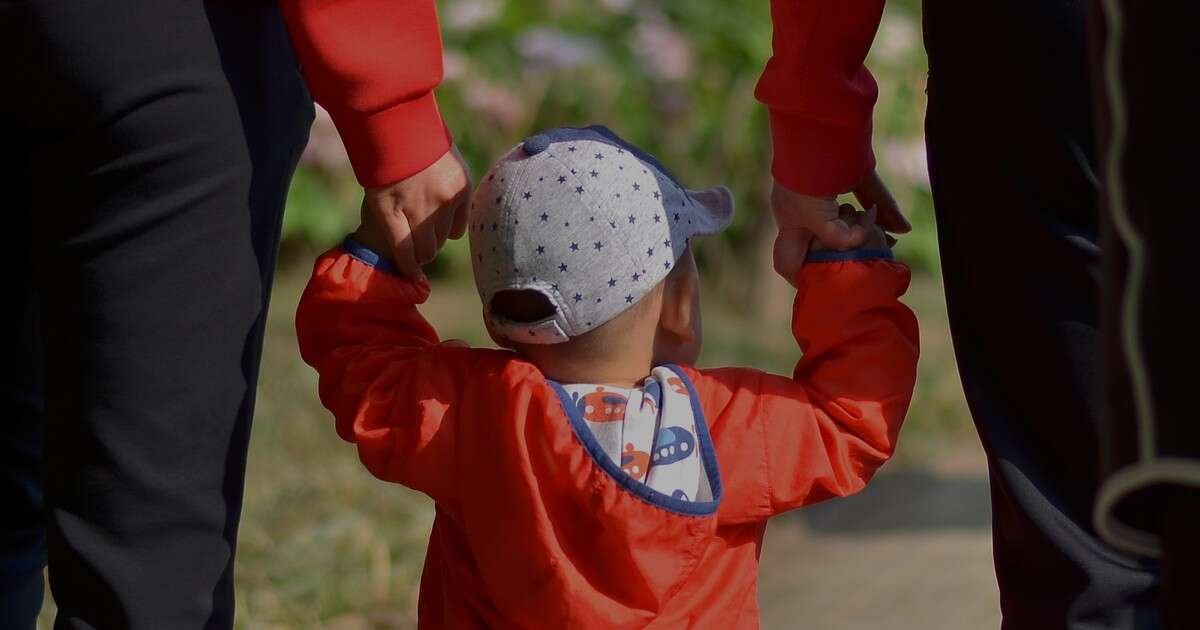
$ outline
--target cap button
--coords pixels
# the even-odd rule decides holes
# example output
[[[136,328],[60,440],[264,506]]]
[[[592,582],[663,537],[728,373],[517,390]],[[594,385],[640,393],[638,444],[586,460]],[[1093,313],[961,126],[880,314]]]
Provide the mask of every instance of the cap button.
[[[544,151],[549,147],[550,143],[549,137],[543,134],[538,134],[528,138],[523,142],[522,147],[525,153],[530,156],[535,155]]]

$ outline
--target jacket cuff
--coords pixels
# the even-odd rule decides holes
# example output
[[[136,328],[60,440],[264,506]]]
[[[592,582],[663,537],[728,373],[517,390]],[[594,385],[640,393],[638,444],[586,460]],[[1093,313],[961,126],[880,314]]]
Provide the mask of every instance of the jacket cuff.
[[[856,262],[876,260],[895,260],[891,249],[883,248],[879,249],[860,249],[843,251],[829,250],[822,250],[808,253],[804,261],[805,265],[821,263],[848,262]]]
[[[772,174],[783,186],[797,193],[814,196],[833,196],[846,192],[863,179],[875,166],[875,159],[871,146],[871,124],[869,115],[861,128],[832,124],[771,109],[770,116],[774,151]]]
[[[421,304],[429,297],[431,290],[428,280],[411,280],[404,276],[386,256],[368,248],[357,241],[351,236],[346,237],[340,246],[325,253],[317,261],[314,276],[334,278],[336,283],[346,282],[345,278],[352,278],[363,293],[370,291],[388,291],[394,297],[398,292],[406,303]]]
[[[356,177],[363,187],[384,186],[403,180],[433,164],[450,149],[452,141],[450,133],[441,116],[432,91],[414,100],[399,103],[387,109],[367,114],[351,111],[329,112],[346,147]]]

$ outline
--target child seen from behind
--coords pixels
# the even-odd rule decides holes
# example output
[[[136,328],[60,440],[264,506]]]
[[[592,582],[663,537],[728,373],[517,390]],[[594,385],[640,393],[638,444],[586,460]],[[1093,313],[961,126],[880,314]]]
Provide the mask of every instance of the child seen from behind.
[[[468,228],[473,269],[488,332],[503,349],[468,348],[442,342],[416,309],[431,292],[427,282],[404,279],[383,257],[353,237],[319,259],[298,311],[297,324],[303,358],[320,373],[320,400],[335,415],[339,436],[356,444],[363,463],[375,476],[427,493],[437,504],[417,609],[420,628],[735,628],[757,627],[758,555],[769,516],[859,490],[889,457],[912,394],[918,350],[917,320],[898,299],[908,287],[909,270],[895,260],[869,214],[850,219],[874,234],[864,250],[813,252],[797,276],[792,331],[803,355],[790,378],[747,368],[694,368],[701,349],[700,284],[690,239],[722,231],[732,219],[732,197],[725,188],[687,191],[655,160],[602,127],[553,129],[528,138],[491,168],[473,197]]]

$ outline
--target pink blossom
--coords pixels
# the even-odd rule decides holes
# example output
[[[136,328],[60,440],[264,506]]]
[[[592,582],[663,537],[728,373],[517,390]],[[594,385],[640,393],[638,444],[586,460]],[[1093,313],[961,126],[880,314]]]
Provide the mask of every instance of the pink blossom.
[[[441,12],[442,22],[447,30],[454,31],[467,31],[476,30],[494,23],[500,11],[500,3],[496,0],[450,0],[444,6]]]
[[[928,189],[930,185],[928,171],[926,148],[923,138],[917,137],[909,140],[894,140],[885,142],[882,147],[880,158],[881,165],[889,175],[908,185]]]
[[[316,115],[310,133],[309,141],[302,154],[301,159],[302,163],[315,168],[329,172],[336,172],[345,169],[349,164],[349,159],[339,135],[328,112],[319,105],[315,105]]]
[[[601,48],[596,42],[590,39],[565,33],[559,30],[545,27],[537,27],[525,31],[518,40],[517,47],[530,69],[541,70],[567,70],[591,63],[601,56]]]
[[[526,106],[516,94],[506,87],[480,79],[474,79],[463,83],[463,97],[468,107],[491,124],[499,127],[504,130],[511,130],[520,126],[524,121],[527,110]]]
[[[693,66],[693,55],[690,43],[681,33],[675,30],[662,17],[653,17],[639,23],[633,34],[631,44],[634,52],[650,75],[660,79],[675,81],[685,79],[691,74]]]

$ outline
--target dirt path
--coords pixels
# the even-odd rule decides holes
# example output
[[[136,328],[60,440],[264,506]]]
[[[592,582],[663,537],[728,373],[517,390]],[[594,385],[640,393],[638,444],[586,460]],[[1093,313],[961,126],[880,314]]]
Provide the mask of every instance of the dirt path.
[[[790,513],[771,522],[764,544],[759,598],[764,628],[816,630],[982,630],[999,627],[998,595],[993,574],[987,477],[983,457],[977,446],[964,446],[962,452],[941,460],[934,470],[885,469],[861,495]]]

